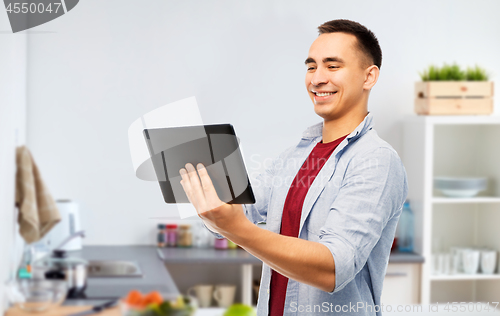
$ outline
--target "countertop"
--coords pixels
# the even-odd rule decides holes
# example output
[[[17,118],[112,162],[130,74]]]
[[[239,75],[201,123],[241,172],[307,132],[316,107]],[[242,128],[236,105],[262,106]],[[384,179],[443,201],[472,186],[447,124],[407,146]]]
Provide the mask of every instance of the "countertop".
[[[143,273],[142,277],[110,278],[88,278],[86,291],[87,299],[67,300],[64,305],[94,305],[110,299],[125,296],[131,289],[136,289],[142,292],[149,292],[155,290],[159,291],[166,297],[177,297],[179,291],[172,278],[162,261],[158,259],[157,246],[86,246],[80,251],[73,251],[68,254],[71,256],[81,257],[87,260],[115,260],[136,261],[139,265]]]
[[[262,261],[241,248],[233,249],[226,249],[222,250],[213,248],[176,248],[174,247],[170,248],[157,248],[158,256],[166,263],[209,263],[218,264],[222,263],[237,264],[261,264]]]
[[[70,256],[77,256],[89,260],[122,260],[138,262],[143,273],[143,277],[123,278],[88,278],[87,293],[87,299],[73,299],[65,301],[64,305],[96,305],[113,298],[125,296],[130,290],[135,289],[144,292],[158,290],[168,296],[177,297],[179,291],[167,269],[163,263],[179,264],[194,263],[217,264],[223,263],[232,264],[251,264],[260,265],[261,261],[241,248],[222,250],[210,248],[158,248],[154,246],[85,246],[82,251],[71,252]],[[390,255],[389,263],[424,263],[424,257],[414,253],[403,253],[395,252]]]
[[[424,263],[425,259],[422,255],[411,252],[412,253],[404,252],[392,252],[390,255],[389,259],[389,263],[399,264],[400,263]]]
[[[157,248],[159,257],[166,263],[174,264],[185,263],[209,263],[218,264],[222,263],[241,264],[261,264],[262,261],[240,248],[234,249],[221,250],[210,248],[170,248]],[[410,253],[394,252],[390,254],[389,263],[424,263],[424,257],[415,253]]]

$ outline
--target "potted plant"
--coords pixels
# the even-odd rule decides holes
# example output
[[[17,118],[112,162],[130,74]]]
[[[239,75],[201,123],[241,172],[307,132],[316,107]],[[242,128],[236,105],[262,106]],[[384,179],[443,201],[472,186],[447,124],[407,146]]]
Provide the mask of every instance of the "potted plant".
[[[431,65],[419,75],[423,81],[415,83],[415,111],[417,114],[430,115],[488,115],[493,112],[493,82],[489,81],[489,76],[485,70],[477,65],[473,68],[469,67],[464,71],[456,64],[449,65],[445,64],[441,67]]]

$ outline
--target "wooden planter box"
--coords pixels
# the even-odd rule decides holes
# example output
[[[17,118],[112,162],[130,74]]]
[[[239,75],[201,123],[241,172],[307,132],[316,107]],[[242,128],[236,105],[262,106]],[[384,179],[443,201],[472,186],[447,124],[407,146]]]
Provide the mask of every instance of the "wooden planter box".
[[[415,111],[417,114],[430,115],[488,115],[493,113],[493,82],[489,81],[429,81],[425,82],[416,82],[415,87]]]

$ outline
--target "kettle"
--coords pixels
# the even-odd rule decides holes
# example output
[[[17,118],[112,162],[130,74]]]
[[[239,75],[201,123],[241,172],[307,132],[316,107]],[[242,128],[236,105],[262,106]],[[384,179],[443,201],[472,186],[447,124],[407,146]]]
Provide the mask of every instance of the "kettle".
[[[77,232],[82,230],[80,223],[79,211],[77,203],[67,199],[60,199],[55,201],[61,217],[61,221],[58,223],[40,240],[35,244],[41,244],[50,249],[59,244],[69,236],[74,234]],[[75,238],[64,245],[60,250],[71,251],[82,250],[82,242],[81,238]]]

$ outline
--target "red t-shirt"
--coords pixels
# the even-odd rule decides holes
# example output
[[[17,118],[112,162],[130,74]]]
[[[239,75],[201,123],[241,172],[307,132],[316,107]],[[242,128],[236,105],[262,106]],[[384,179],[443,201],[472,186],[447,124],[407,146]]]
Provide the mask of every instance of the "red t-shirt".
[[[334,141],[325,144],[321,142],[316,145],[298,172],[291,185],[286,198],[283,211],[280,234],[287,236],[298,237],[302,208],[307,193],[315,178],[321,169],[335,149],[347,135],[346,135]],[[288,278],[273,270],[272,271],[270,286],[269,311],[269,316],[282,316],[284,312],[284,308]]]

